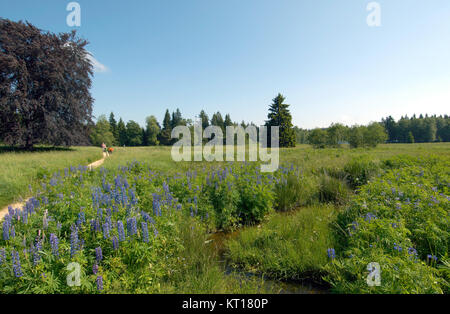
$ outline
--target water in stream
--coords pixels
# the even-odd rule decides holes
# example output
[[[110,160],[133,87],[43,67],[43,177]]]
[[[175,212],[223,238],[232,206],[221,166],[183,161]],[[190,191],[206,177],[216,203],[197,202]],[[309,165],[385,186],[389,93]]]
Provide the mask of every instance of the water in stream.
[[[317,285],[309,284],[304,282],[275,280],[264,277],[264,284],[270,291],[274,291],[283,294],[317,294],[328,293],[324,288],[317,287]],[[218,253],[219,261],[223,266],[227,275],[239,276],[243,280],[257,276],[262,277],[252,273],[237,270],[228,266],[224,255],[225,251],[225,242],[230,239],[239,235],[239,230],[231,233],[219,232],[211,234],[209,242],[214,246]]]

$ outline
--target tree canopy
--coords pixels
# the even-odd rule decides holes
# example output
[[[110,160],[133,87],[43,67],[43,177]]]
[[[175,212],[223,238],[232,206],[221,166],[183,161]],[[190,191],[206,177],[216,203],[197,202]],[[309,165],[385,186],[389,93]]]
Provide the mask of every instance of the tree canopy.
[[[87,42],[78,38],[75,31],[69,33],[55,34],[48,32],[44,32],[29,23],[15,22],[5,19],[0,19],[0,140],[10,145],[16,145],[31,149],[35,144],[40,143],[66,146],[88,144],[88,128],[92,123],[92,107],[93,99],[90,94],[91,78],[93,74],[92,65],[87,57],[88,53],[85,49]]]

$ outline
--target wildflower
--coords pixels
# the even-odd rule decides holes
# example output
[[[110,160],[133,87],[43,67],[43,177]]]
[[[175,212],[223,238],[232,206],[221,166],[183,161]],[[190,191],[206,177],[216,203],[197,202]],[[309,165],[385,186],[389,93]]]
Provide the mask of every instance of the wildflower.
[[[78,213],[77,225],[79,226],[85,222],[85,213],[83,212],[79,212],[81,213]]]
[[[149,242],[148,230],[148,226],[146,222],[142,222],[141,224],[142,230],[142,237],[144,242],[147,243]]]
[[[98,270],[98,265],[95,263],[93,266],[92,271],[93,269],[93,274],[97,274]]]
[[[112,239],[113,249],[116,250],[118,249],[119,245],[119,244],[118,240],[116,236],[115,235]]]
[[[402,247],[398,245],[395,243],[394,244],[394,249],[398,251],[399,252],[403,251],[402,250]]]
[[[56,256],[59,256],[58,248],[59,244],[59,241],[56,235],[52,233],[50,236],[50,242],[53,254]]]
[[[373,214],[371,213],[367,213],[365,217],[365,220],[371,222],[371,220],[376,219],[378,218]]]
[[[96,280],[97,288],[100,291],[104,290],[103,289],[103,278],[102,276],[98,276]]]
[[[417,254],[417,250],[414,248],[410,247],[409,249],[408,247],[408,253],[409,255],[413,255],[416,256]]]
[[[23,273],[22,273],[20,261],[19,254],[17,251],[12,251],[12,253],[13,269],[15,277],[19,278],[19,277],[23,276]]]
[[[10,217],[8,216],[9,215],[5,216],[5,219],[2,227],[3,231],[3,240],[9,240],[10,236],[10,220],[6,217]]]
[[[103,226],[103,235],[104,239],[109,239],[110,235],[109,230],[110,232],[109,228],[109,224],[108,223],[104,223]]]
[[[427,255],[427,260],[432,260],[437,261],[438,260],[437,256],[433,255],[429,255],[431,254]]]
[[[6,263],[6,253],[5,249],[1,248],[3,249],[0,249],[0,265],[2,265],[5,261]]]
[[[123,223],[122,221],[118,221],[117,224],[118,233],[119,237],[119,241],[123,241],[125,240],[125,236]]]
[[[103,258],[102,251],[101,247],[97,247],[95,250],[96,254],[96,258],[97,262],[101,262]]]
[[[70,243],[71,249],[70,248],[71,256],[72,258],[76,253],[78,249],[79,245],[78,231],[75,225],[73,225],[72,224],[71,229]]]
[[[33,264],[36,266],[39,262],[41,258],[40,257],[39,253],[42,249],[42,243],[40,239],[36,239],[36,245],[34,246],[33,255]]]
[[[131,236],[137,233],[137,225],[136,218],[132,217],[134,218],[131,218],[127,219],[127,231],[129,236]]]
[[[329,248],[327,251],[328,258],[333,259],[335,258],[335,249],[333,248]]]

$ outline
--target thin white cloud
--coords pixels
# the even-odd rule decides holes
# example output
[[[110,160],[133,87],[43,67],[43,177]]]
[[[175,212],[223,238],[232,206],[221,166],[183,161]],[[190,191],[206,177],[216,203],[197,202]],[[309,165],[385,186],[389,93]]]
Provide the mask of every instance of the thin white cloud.
[[[90,61],[93,66],[93,69],[95,73],[104,73],[109,72],[109,68],[103,64],[98,61],[92,54],[93,53],[88,52],[86,58]]]

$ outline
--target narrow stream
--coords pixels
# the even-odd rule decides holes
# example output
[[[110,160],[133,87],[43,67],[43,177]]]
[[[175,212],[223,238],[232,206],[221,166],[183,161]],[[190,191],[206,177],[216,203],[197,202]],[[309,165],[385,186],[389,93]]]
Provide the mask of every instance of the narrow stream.
[[[309,284],[304,282],[275,280],[265,277],[263,277],[265,287],[269,288],[270,291],[274,291],[283,294],[320,294],[327,293],[327,290],[311,283]],[[223,266],[227,275],[237,276],[243,280],[254,277],[260,278],[262,276],[256,274],[233,268],[229,266],[225,256],[225,243],[226,241],[239,235],[240,229],[231,233],[217,232],[210,235],[211,244],[215,247],[220,262]]]

